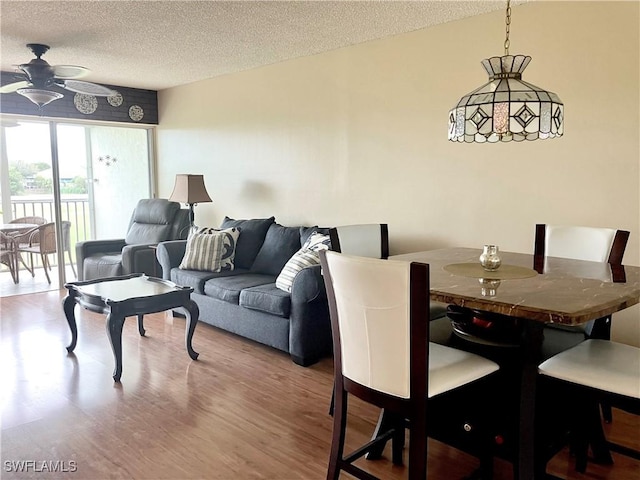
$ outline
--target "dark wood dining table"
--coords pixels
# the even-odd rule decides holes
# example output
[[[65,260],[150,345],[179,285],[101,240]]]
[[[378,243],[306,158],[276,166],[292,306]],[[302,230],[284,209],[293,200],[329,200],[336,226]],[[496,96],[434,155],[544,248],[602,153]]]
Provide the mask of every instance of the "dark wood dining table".
[[[551,257],[540,258],[529,254],[501,252],[502,265],[535,270],[532,275],[521,278],[500,279],[500,270],[487,275],[492,280],[451,273],[451,264],[477,264],[482,250],[470,248],[449,248],[392,256],[389,260],[416,261],[430,264],[430,300],[514,317],[522,328],[521,343],[523,363],[520,376],[519,407],[519,419],[517,456],[514,460],[516,478],[523,480],[533,480],[535,473],[535,407],[536,385],[544,335],[544,325],[551,323],[570,325],[578,325],[604,317],[640,303],[640,267],[628,266],[615,267],[610,264]]]

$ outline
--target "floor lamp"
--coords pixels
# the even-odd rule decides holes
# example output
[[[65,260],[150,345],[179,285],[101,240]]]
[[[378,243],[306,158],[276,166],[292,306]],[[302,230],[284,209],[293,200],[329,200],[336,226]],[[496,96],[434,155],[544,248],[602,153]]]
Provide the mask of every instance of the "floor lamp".
[[[195,229],[194,216],[194,205],[198,203],[207,203],[212,201],[205,187],[203,175],[181,174],[176,174],[174,189],[168,200],[187,204],[189,207],[189,221],[191,230]]]

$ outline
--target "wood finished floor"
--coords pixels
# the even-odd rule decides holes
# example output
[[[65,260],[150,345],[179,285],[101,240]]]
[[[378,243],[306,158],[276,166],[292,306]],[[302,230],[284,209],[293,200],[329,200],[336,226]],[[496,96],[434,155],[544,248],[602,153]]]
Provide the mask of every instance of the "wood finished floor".
[[[134,318],[126,320],[123,337],[124,368],[121,385],[112,381],[113,357],[104,329],[104,316],[77,309],[79,340],[74,355],[65,352],[71,336],[60,304],[64,291],[0,298],[1,328],[0,378],[2,387],[1,478],[6,479],[278,479],[321,479],[325,477],[332,425],[327,409],[332,385],[332,360],[326,359],[310,368],[297,367],[285,354],[199,323],[194,336],[194,348],[201,354],[198,361],[190,360],[184,348],[184,320],[163,313],[146,316],[147,337],[139,337]],[[640,463],[614,454],[616,463],[612,468],[590,464],[586,475],[574,473],[566,449],[555,457],[547,470],[563,478],[634,480],[640,479]],[[440,443],[429,440],[429,478],[433,480],[463,479],[478,465],[475,459]],[[370,436],[379,411],[356,400],[349,418],[347,441],[350,446]],[[632,438],[637,448],[640,444],[639,419],[614,410],[614,423],[608,430],[611,438]],[[383,460],[372,462],[361,460],[360,464],[381,478],[406,479],[406,468],[391,465],[389,448]],[[77,471],[66,473],[42,471],[43,462],[57,462],[68,469],[74,464]],[[496,480],[512,479],[510,464],[496,460]],[[18,472],[8,470],[19,460],[34,460],[36,468]]]

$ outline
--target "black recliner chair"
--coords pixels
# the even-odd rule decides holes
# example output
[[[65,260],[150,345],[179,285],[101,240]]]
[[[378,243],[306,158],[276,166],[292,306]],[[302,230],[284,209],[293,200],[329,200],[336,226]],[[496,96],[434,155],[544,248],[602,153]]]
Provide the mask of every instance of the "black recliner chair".
[[[157,263],[154,246],[163,241],[186,239],[189,229],[189,210],[180,208],[180,204],[163,199],[144,199],[139,201],[131,217],[126,237],[122,239],[90,240],[76,243],[76,251],[79,280],[91,280],[99,278],[118,276],[134,273],[144,273],[150,276],[159,276],[160,268]]]

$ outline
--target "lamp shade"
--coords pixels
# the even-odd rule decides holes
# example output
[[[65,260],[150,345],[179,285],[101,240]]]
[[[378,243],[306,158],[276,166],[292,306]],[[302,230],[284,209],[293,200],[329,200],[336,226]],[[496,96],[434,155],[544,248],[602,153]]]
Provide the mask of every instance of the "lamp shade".
[[[213,202],[206,190],[203,175],[181,174],[176,174],[174,189],[168,200],[189,204]]]

